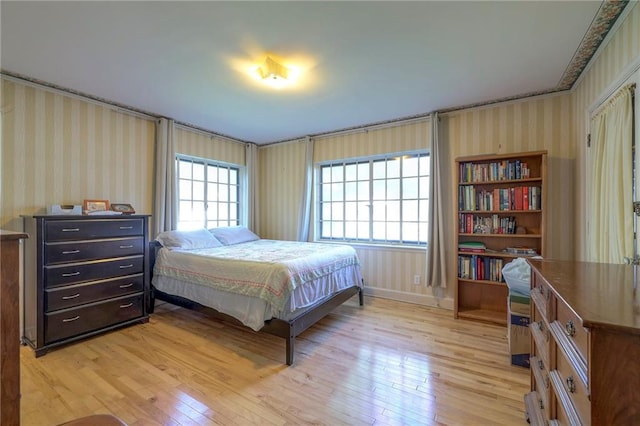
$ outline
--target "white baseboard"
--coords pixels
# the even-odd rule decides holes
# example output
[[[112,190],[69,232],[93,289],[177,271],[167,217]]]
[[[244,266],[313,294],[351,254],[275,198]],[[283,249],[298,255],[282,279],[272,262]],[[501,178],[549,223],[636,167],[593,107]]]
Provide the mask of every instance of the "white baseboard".
[[[364,290],[364,295],[383,298],[399,301],[440,308],[449,310],[453,310],[453,298],[441,298],[439,299],[432,295],[424,295],[377,288],[365,287]]]

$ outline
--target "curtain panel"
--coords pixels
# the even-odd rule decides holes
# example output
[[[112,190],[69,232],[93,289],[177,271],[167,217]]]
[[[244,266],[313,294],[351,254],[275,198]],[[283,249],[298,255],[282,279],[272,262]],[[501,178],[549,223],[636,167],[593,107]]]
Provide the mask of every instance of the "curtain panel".
[[[156,146],[154,194],[154,238],[161,232],[176,229],[177,225],[177,200],[176,177],[176,155],[174,145],[175,123],[170,119],[162,118],[156,121]]]
[[[591,140],[589,169],[588,190],[591,197],[588,204],[588,213],[587,257],[589,261],[611,263],[624,263],[625,257],[630,258],[634,256],[633,221],[633,175],[632,152],[633,124],[632,85],[623,88],[609,99],[591,118],[590,127]]]
[[[426,252],[426,270],[427,284],[435,289],[447,287],[447,269],[445,253],[445,231],[443,203],[443,173],[447,173],[443,170],[442,162],[447,160],[442,158],[439,136],[439,117],[437,112],[432,114],[431,119],[431,151],[430,155],[431,163],[429,192],[428,231],[428,246]]]

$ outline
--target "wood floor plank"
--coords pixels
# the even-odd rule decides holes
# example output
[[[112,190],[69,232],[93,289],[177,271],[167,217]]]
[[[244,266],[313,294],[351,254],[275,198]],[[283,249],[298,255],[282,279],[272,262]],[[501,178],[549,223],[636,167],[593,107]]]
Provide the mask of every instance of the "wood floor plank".
[[[166,303],[158,306],[149,323],[132,326],[50,351],[46,356],[35,358],[30,347],[21,348],[22,426],[54,425],[82,416],[99,413],[110,413],[120,417],[131,426],[162,425],[292,425],[307,424],[330,425],[456,425],[465,424],[510,425],[525,424],[523,398],[529,387],[529,370],[509,365],[505,327],[454,319],[450,311],[376,298],[366,298],[364,307],[359,307],[354,297],[296,339],[296,358],[293,366],[284,366],[284,341],[274,336],[248,331]]]

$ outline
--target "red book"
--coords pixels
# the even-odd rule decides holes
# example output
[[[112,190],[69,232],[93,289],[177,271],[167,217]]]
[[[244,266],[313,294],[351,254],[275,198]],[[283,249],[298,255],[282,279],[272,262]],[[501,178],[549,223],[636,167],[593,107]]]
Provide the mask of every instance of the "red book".
[[[523,210],[523,187],[516,187],[515,190],[515,210]]]
[[[528,210],[530,209],[529,198],[529,187],[523,187],[522,189],[523,195],[522,193],[523,204],[523,208],[524,210]]]

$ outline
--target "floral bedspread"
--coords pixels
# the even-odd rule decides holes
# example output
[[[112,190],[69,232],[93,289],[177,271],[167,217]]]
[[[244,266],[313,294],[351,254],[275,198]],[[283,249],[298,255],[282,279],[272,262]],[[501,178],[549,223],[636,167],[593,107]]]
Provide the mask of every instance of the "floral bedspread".
[[[297,287],[345,268],[359,265],[357,254],[352,247],[345,245],[285,241],[261,239],[255,241],[229,246],[190,250],[160,250],[154,268],[154,275],[161,275],[226,291],[261,298],[279,310],[283,309],[291,293]]]

